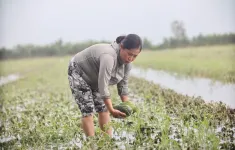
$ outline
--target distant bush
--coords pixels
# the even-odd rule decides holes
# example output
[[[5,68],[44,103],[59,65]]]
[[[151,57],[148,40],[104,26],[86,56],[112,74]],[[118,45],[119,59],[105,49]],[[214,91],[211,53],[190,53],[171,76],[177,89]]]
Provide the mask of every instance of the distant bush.
[[[88,41],[76,43],[65,43],[60,39],[51,44],[43,45],[44,46],[30,44],[26,45],[18,45],[11,49],[4,48],[0,48],[0,59],[22,58],[33,57],[55,56],[72,55],[94,44],[99,43],[110,43],[110,41]],[[203,35],[201,34],[192,38],[193,39],[188,39],[186,35],[180,38],[175,37],[165,38],[164,37],[163,42],[157,45],[153,45],[151,41],[150,41],[146,38],[143,39],[143,47],[144,49],[155,50],[159,50],[172,48],[176,48],[192,46],[218,45],[229,44],[235,44],[235,35],[234,33],[231,33],[227,34],[221,34]]]

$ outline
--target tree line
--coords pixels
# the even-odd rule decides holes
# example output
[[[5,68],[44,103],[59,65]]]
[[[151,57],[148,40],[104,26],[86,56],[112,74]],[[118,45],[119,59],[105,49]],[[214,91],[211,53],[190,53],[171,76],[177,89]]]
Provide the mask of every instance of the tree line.
[[[186,37],[181,39],[176,38],[174,37],[164,38],[162,43],[161,43],[157,45],[153,45],[151,41],[150,41],[146,38],[143,39],[143,43],[144,43],[143,47],[144,49],[153,50],[159,50],[170,49],[188,47],[206,46],[215,45],[222,45],[231,44],[235,44],[235,33],[230,33],[226,34],[218,34],[204,35],[200,34],[190,39]]]
[[[190,39],[187,35],[186,30],[182,21],[176,21],[178,20],[171,22],[171,28],[173,35],[172,37],[164,38],[162,42],[159,44],[154,45],[151,41],[146,38],[143,39],[143,49],[154,50],[159,50],[179,48],[186,47],[212,45],[235,44],[235,33],[216,34],[206,35],[199,34],[198,36],[195,36]],[[109,43],[112,41],[88,41],[76,43],[65,43],[61,40],[63,39],[59,39],[54,42],[50,44],[44,45],[35,45],[31,44],[23,45],[18,45],[11,49],[4,48],[4,47],[0,48],[0,59],[16,58],[37,57],[52,56],[56,56],[73,55],[89,46],[90,46],[97,43]]]
[[[204,35],[200,34],[191,38],[192,39],[188,38],[185,26],[183,22],[184,21],[175,20],[170,25],[173,36],[166,38],[163,39],[162,43],[161,43],[157,45],[152,45],[152,44],[146,37],[144,40],[144,47],[145,49],[156,50],[169,49],[169,48],[173,49],[174,48],[189,47],[189,46],[193,47],[197,46],[216,45],[235,44],[235,33],[215,34]]]

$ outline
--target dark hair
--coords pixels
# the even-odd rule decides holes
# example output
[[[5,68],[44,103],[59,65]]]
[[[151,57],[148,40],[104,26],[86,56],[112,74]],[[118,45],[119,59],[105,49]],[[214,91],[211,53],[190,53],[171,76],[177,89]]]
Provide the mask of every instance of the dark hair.
[[[120,36],[116,38],[116,42],[119,44],[122,44],[123,48],[130,50],[133,49],[140,48],[141,51],[142,47],[142,43],[141,39],[138,35],[134,34],[129,34],[126,36]]]

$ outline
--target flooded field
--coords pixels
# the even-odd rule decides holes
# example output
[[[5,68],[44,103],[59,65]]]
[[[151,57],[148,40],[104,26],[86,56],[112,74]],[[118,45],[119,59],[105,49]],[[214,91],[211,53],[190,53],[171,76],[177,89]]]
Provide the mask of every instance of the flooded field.
[[[111,125],[113,129],[114,136],[111,138],[102,134],[98,126],[97,117],[95,117],[95,122],[96,136],[93,138],[85,138],[84,134],[80,127],[80,119],[81,115],[78,108],[71,95],[68,84],[67,77],[67,58],[59,58],[60,62],[55,59],[49,63],[54,66],[49,71],[46,67],[41,67],[35,71],[28,73],[26,77],[16,82],[12,82],[2,85],[0,90],[1,106],[1,116],[0,127],[1,131],[0,144],[3,149],[56,149],[77,148],[89,149],[92,147],[98,149],[141,149],[145,148],[150,149],[186,149],[190,148],[199,149],[234,149],[235,115],[234,109],[228,108],[225,104],[220,102],[210,103],[205,103],[203,99],[199,97],[186,96],[143,79],[131,77],[130,82],[130,98],[139,108],[140,112],[136,113],[125,119],[112,119]],[[111,87],[113,104],[121,102],[117,95],[116,87]]]
[[[158,84],[163,88],[168,89],[168,88],[173,90],[178,93],[185,95],[197,97],[201,97],[203,99],[207,102],[218,102],[220,101],[232,108],[235,108],[235,84],[231,83],[223,83],[218,81],[214,81],[210,79],[206,78],[189,77],[181,76],[175,73],[176,74],[169,73],[164,71],[160,71],[151,69],[143,69],[136,67],[134,67],[131,72],[131,75],[142,78],[148,81]]]
[[[12,74],[2,77],[0,77],[0,86],[1,86],[8,83],[18,80],[20,78],[19,74]]]

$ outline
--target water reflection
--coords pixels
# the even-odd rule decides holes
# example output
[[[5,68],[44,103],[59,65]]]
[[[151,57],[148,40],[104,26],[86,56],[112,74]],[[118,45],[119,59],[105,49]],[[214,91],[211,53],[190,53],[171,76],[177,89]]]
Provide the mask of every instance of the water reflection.
[[[160,85],[161,87],[166,88],[172,89],[177,92],[185,95],[192,96],[200,96],[207,102],[215,101],[217,102],[221,101],[233,108],[235,108],[235,84],[224,84],[220,82],[216,81],[213,82],[212,80],[204,78],[198,78],[180,77],[175,74],[173,75],[163,71],[161,71],[150,69],[142,69],[137,67],[133,67],[130,74],[136,77],[140,77],[153,82]]]

